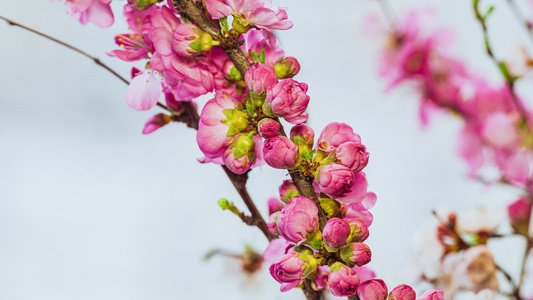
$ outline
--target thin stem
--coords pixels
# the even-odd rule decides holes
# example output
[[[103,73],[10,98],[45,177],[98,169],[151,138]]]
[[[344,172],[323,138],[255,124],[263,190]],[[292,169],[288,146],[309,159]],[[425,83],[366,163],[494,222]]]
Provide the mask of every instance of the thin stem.
[[[519,23],[523,24],[532,42],[533,42],[533,27],[532,25],[523,14],[521,10],[518,7],[515,1],[513,0],[507,0],[512,12],[515,16]]]
[[[70,49],[75,51],[92,60],[98,65],[105,69],[126,84],[129,84],[129,81],[124,78],[116,72],[109,67],[103,63],[97,58],[92,56],[85,52],[80,49],[73,46],[48,35],[33,29],[11,20],[0,15],[0,19],[5,20],[8,24],[13,26],[17,26],[26,30],[34,33],[41,36]]]
[[[101,62],[98,58],[92,56],[80,49],[57,39],[53,37],[36,30],[4,17],[0,15],[0,19],[5,20],[8,24],[12,26],[16,26],[41,36],[54,42],[70,49],[90,59],[99,66],[103,68],[109,72],[120,80],[127,85],[129,85],[129,81],[120,75],[115,71],[105,64]],[[157,103],[157,105],[167,111],[170,111],[165,105],[161,103]]]
[[[493,49],[488,36],[488,31],[486,23],[487,16],[482,15],[479,9],[480,0],[473,0],[473,8],[476,18],[479,22],[482,28],[484,41],[485,45],[485,49],[487,53],[496,66],[500,71],[506,82],[509,92],[517,110],[525,124],[530,127],[529,116],[525,108],[520,100],[517,96],[514,90],[514,83],[516,79],[509,71],[504,61],[499,61],[494,54]]]
[[[499,265],[497,264],[495,264],[496,267],[498,271],[500,271],[510,284],[513,292],[511,293],[516,294],[516,291],[518,291],[518,289],[512,278],[508,272]]]

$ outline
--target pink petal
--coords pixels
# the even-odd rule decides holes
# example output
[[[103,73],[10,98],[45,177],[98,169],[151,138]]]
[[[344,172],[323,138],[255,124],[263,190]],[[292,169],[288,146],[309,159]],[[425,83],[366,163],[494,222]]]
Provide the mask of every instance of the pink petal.
[[[161,83],[154,74],[154,70],[150,70],[138,75],[131,81],[126,94],[126,100],[129,106],[136,110],[142,111],[151,109],[152,107],[156,105],[158,101],[161,94]]]

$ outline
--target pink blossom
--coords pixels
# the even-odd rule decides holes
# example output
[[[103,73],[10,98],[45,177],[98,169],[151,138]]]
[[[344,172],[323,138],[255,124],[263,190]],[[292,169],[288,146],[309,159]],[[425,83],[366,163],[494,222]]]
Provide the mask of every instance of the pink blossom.
[[[363,220],[358,219],[354,219],[354,220],[349,221],[350,229],[351,227],[351,232],[349,237],[347,241],[349,243],[355,242],[359,242],[359,243],[363,242],[367,239],[369,235],[369,231],[367,226]]]
[[[300,69],[300,65],[297,59],[293,57],[287,57],[280,59],[275,63],[274,68],[278,77],[278,78],[282,79],[291,78],[295,76],[299,73]]]
[[[510,148],[516,145],[519,141],[519,135],[517,131],[516,125],[516,121],[509,115],[503,112],[495,112],[487,117],[484,124],[482,132],[483,136],[488,142],[494,146],[504,148]]]
[[[196,25],[188,23],[179,23],[174,32],[174,39],[172,44],[172,48],[173,52],[183,57],[188,58],[195,54],[199,51],[199,40],[198,42],[198,46],[194,47],[191,44],[199,39],[202,32]]]
[[[229,126],[221,122],[223,120],[227,118],[223,111],[225,110],[234,109],[240,104],[236,99],[226,94],[217,93],[214,98],[207,102],[201,113],[198,132],[197,133],[197,141],[201,151],[203,152],[205,156],[212,159],[223,156],[225,150],[230,144],[232,137],[227,136]]]
[[[329,247],[333,248],[337,248],[342,246],[346,244],[346,241],[350,235],[350,225],[345,220],[338,218],[330,218],[324,228],[323,233],[323,237],[324,241]]]
[[[278,217],[277,226],[278,230],[282,237],[289,241],[296,243],[300,243],[307,240],[307,233],[313,232],[317,229],[318,221],[318,208],[315,203],[311,199],[301,196],[295,196],[281,211]]]
[[[267,164],[274,168],[283,169],[291,169],[297,166],[299,162],[298,146],[297,146],[289,139],[285,137],[281,136],[275,136],[275,137],[267,139],[263,149],[264,153],[264,157]]]
[[[146,123],[142,133],[145,134],[149,134],[166,125],[170,123],[171,122],[171,118],[170,116],[163,113],[159,113],[150,118]]]
[[[277,123],[274,119],[268,118],[262,118],[258,124],[258,129],[262,137],[266,139],[272,138],[278,135],[280,130],[280,126],[278,122]]]
[[[240,19],[240,23],[244,26],[250,24],[259,28],[274,30],[284,30],[292,28],[292,22],[288,21],[287,18],[286,8],[270,8],[271,1],[259,0],[254,1],[236,0],[205,0],[207,9],[213,18],[217,19],[232,15]]]
[[[142,111],[151,109],[152,107],[156,105],[161,95],[161,83],[159,79],[155,74],[155,70],[146,70],[145,72],[141,73],[134,77],[130,83],[126,93],[126,100],[129,106],[136,110]]]
[[[299,285],[303,279],[317,268],[317,263],[313,256],[300,254],[301,253],[293,252],[282,256],[278,262],[271,265],[270,272],[276,281],[282,283],[280,291],[285,292]]]
[[[244,77],[248,90],[260,94],[265,93],[276,85],[278,81],[274,68],[270,66],[259,63],[256,63],[249,68],[246,72]]]
[[[244,39],[244,44],[240,47],[248,56],[252,52],[258,54],[264,49],[265,57],[265,63],[266,65],[274,67],[275,64],[284,57],[284,51],[277,40],[275,35],[271,32],[266,30],[257,29],[250,30],[242,35]]]
[[[309,150],[313,147],[315,134],[313,130],[310,126],[307,125],[302,123],[294,126],[291,128],[290,137],[292,141],[296,144],[300,146],[304,145],[308,145],[307,146]]]
[[[272,264],[278,261],[283,255],[287,254],[290,249],[292,249],[293,246],[286,241],[286,240],[282,238],[278,238],[273,240],[272,240],[263,253],[263,259],[265,263]]]
[[[353,132],[353,129],[349,126],[347,124],[334,122],[327,125],[322,132],[318,140],[317,144],[317,148],[328,153],[332,151],[338,147],[342,144],[348,142],[356,142],[361,143],[361,139],[359,135]]]
[[[362,266],[370,262],[372,254],[370,248],[366,244],[360,243],[353,243],[342,247],[340,252],[341,258],[347,263],[353,266],[354,264],[358,266]]]
[[[340,297],[345,296],[350,296],[356,293],[359,282],[359,277],[357,273],[352,269],[346,266],[339,263],[335,263],[331,268],[328,280],[328,284],[331,292],[334,296]]]
[[[272,234],[279,235],[279,233],[277,229],[277,222],[279,215],[279,211],[273,212],[275,213],[270,214],[269,220],[267,224],[267,227],[268,229]]]
[[[252,151],[248,154],[242,156],[238,158],[235,158],[235,148],[228,148],[224,153],[224,163],[233,173],[238,174],[242,174],[249,170],[255,162],[255,153]],[[255,144],[254,147],[255,149]]]
[[[390,300],[415,300],[416,298],[416,294],[412,287],[409,287],[411,286],[404,284],[402,284],[397,286],[389,293]]]
[[[317,182],[321,191],[335,198],[340,198],[345,196],[352,191],[352,187],[354,184],[354,175],[352,171],[348,168],[339,164],[331,163],[326,166],[320,168],[315,179]]]
[[[360,220],[361,221],[368,227],[372,224],[373,220],[373,217],[371,213],[360,203],[352,203],[347,205],[347,210],[345,218],[348,221]]]
[[[419,300],[444,300],[444,294],[442,291],[438,290],[431,289],[423,293],[418,299]]]
[[[138,10],[129,5],[125,5],[123,13],[131,33],[124,34],[120,34],[115,37],[115,43],[121,47],[122,49],[107,52],[108,55],[115,57],[128,62],[149,58],[148,53],[153,51],[153,46],[148,34],[151,27],[150,17],[156,9],[156,6],[143,10]]]
[[[349,168],[354,172],[358,172],[362,170],[368,163],[369,158],[369,154],[366,150],[366,147],[360,143],[354,142],[348,142],[340,145],[335,151],[335,155],[339,163]]]
[[[110,27],[114,22],[114,16],[110,6],[112,0],[70,0],[66,2],[67,11],[72,18],[78,19],[80,23],[85,25],[90,22],[94,24],[98,27],[103,28]]]
[[[304,122],[308,119],[308,114],[304,112],[307,108],[310,98],[307,94],[308,87],[307,84],[298,82],[292,79],[284,79],[270,90],[268,91],[263,108],[265,114],[270,115],[272,114],[276,116],[282,117],[288,122],[292,124],[299,124]]]
[[[373,279],[364,282],[360,284],[357,290],[358,297],[362,300],[383,300],[387,298],[388,294],[387,287],[383,280],[379,279]]]

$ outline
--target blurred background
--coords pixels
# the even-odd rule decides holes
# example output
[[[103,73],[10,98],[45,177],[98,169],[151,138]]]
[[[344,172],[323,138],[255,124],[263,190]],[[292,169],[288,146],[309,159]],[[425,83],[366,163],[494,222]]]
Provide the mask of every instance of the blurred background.
[[[137,112],[127,106],[125,96],[127,86],[83,56],[27,31],[0,22],[0,299],[304,299],[300,290],[282,294],[265,267],[251,278],[242,273],[239,261],[217,256],[206,262],[201,259],[211,249],[224,249],[238,254],[247,244],[262,253],[268,242],[255,227],[247,227],[236,216],[220,210],[216,202],[224,196],[244,210],[244,205],[219,166],[199,164],[196,160],[202,156],[195,142],[195,132],[181,124],[173,124],[147,136],[141,134],[145,121],[159,111]],[[407,271],[412,264],[411,243],[413,234],[437,206],[445,206],[458,210],[481,205],[498,206],[515,199],[516,192],[499,187],[490,188],[468,179],[466,165],[455,155],[455,138],[461,126],[460,121],[444,115],[423,129],[419,125],[417,95],[408,89],[385,93],[385,82],[377,76],[376,63],[382,37],[365,35],[364,26],[367,15],[382,16],[377,3],[369,0],[315,1],[277,0],[273,5],[289,7],[288,14],[294,28],[277,34],[287,55],[296,57],[303,67],[296,79],[309,84],[309,123],[318,135],[325,125],[333,121],[349,123],[360,136],[372,155],[366,171],[370,190],[378,194],[378,203],[372,211],[374,220],[368,242],[374,254],[370,265],[390,286],[410,279]],[[132,65],[107,56],[103,51],[115,49],[114,34],[128,32],[120,15],[125,1],[113,0],[116,24],[104,30],[90,24],[84,27],[67,15],[64,2],[0,0],[0,14],[73,45],[97,57],[128,79]],[[395,13],[401,15],[413,8],[430,7],[436,11],[435,27],[447,26],[457,34],[452,51],[472,69],[497,83],[501,81],[499,74],[484,52],[480,26],[474,18],[470,1],[404,0],[390,3]],[[509,57],[520,43],[526,44],[526,33],[514,19],[506,3],[494,1],[496,9],[488,25],[498,56]],[[252,171],[248,185],[251,195],[267,219],[266,199],[276,195],[279,184],[288,177],[285,171],[263,167]],[[499,263],[516,269],[520,258],[505,257]],[[519,92],[524,93],[528,90],[519,85]]]

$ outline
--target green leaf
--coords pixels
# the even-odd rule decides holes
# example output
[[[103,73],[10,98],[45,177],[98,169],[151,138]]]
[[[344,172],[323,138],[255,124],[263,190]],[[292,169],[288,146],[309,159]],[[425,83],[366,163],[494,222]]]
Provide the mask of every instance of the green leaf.
[[[482,20],[486,20],[490,15],[493,11],[494,10],[494,6],[490,6],[486,13],[484,14],[482,18],[484,19]]]
[[[259,62],[262,62],[260,63],[265,64],[265,49],[266,45],[263,45],[263,46],[260,52],[259,57]]]
[[[229,32],[229,26],[227,21],[227,17],[222,17],[224,18],[219,19],[219,22],[221,27],[224,32]]]
[[[512,83],[513,82],[517,79],[518,79],[518,77],[511,74],[505,62],[502,61],[498,63],[500,70],[502,74],[506,79],[508,81]]]
[[[259,63],[260,61],[260,57],[257,53],[253,52],[250,52],[250,54],[256,63]]]

